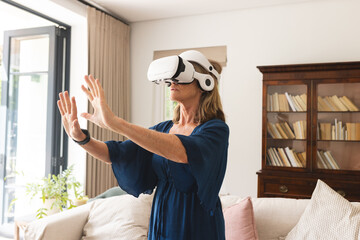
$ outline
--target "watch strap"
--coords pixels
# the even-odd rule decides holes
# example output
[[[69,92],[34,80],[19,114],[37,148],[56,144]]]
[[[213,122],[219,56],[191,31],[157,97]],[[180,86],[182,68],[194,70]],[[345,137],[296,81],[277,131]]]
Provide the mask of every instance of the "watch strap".
[[[84,129],[81,129],[82,131],[86,136],[86,137],[85,139],[81,141],[76,141],[74,138],[73,141],[75,142],[79,144],[79,145],[83,145],[89,142],[91,138],[89,133],[88,130]]]

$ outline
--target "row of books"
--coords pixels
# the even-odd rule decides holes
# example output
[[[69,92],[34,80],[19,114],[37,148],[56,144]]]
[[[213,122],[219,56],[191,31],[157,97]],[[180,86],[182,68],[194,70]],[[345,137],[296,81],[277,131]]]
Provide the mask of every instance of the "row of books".
[[[288,147],[284,148],[268,148],[267,153],[267,165],[272,166],[277,166],[296,167],[306,167],[306,152],[296,152]]]
[[[360,141],[360,123],[344,123],[335,119],[334,124],[328,123],[319,123],[318,132],[317,131],[318,136],[317,136],[319,140],[339,140],[356,141]]]
[[[332,95],[334,96],[323,96],[325,97],[318,96],[318,111],[359,111],[359,109],[349,98],[345,96],[339,97],[336,95]]]
[[[318,168],[327,169],[339,169],[339,166],[337,162],[333,157],[330,152],[331,151],[326,151],[318,150],[317,153],[318,158],[317,165]]]
[[[292,122],[293,129],[290,128],[289,124],[285,121],[286,122],[282,122],[274,123],[268,122],[267,129],[268,132],[272,138],[277,139],[306,139],[306,121],[304,121],[300,120],[293,123]]]
[[[267,111],[272,111],[276,112],[278,111],[283,112],[294,111],[292,112],[301,111],[307,111],[307,95],[305,94],[292,96],[292,95],[285,92],[284,94],[280,94],[276,92],[273,94],[268,94],[267,97]]]

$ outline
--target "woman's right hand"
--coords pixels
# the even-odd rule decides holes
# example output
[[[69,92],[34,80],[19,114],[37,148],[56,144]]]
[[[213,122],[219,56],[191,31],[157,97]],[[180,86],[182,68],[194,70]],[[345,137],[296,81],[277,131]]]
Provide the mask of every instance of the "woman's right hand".
[[[83,141],[86,137],[86,136],[82,131],[79,124],[77,114],[77,108],[76,104],[75,97],[72,97],[71,102],[69,96],[69,95],[67,91],[64,92],[59,94],[60,100],[57,101],[57,104],[62,117],[62,122],[66,132],[70,138],[71,138],[77,141]]]

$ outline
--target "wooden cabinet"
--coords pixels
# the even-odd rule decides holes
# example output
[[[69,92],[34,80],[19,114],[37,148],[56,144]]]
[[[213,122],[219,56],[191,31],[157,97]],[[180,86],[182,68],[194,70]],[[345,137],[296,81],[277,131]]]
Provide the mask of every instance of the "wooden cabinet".
[[[263,103],[262,148],[262,166],[258,173],[258,197],[273,197],[310,198],[318,179],[322,180],[350,201],[360,201],[360,62],[345,62],[341,63],[302,64],[294,65],[268,66],[258,66],[263,75]]]

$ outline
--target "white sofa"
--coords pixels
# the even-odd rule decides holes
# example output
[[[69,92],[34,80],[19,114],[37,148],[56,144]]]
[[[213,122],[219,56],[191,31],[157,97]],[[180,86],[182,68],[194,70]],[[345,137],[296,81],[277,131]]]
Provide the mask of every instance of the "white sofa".
[[[141,195],[138,199],[129,195],[123,195],[104,199],[100,199],[82,206],[69,210],[29,223],[25,229],[24,233],[25,239],[37,240],[40,239],[65,240],[112,239],[124,239],[128,240],[147,239],[146,235],[150,216],[152,197],[151,195]],[[256,228],[260,240],[284,239],[291,229],[295,226],[310,200],[302,200],[279,198],[252,198]],[[221,196],[222,205],[224,209],[241,201],[243,198],[234,195]],[[355,204],[360,207],[360,202]]]

